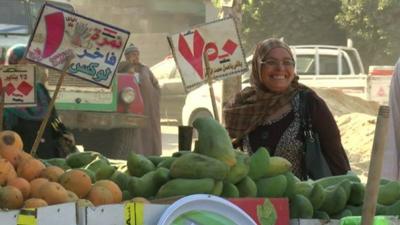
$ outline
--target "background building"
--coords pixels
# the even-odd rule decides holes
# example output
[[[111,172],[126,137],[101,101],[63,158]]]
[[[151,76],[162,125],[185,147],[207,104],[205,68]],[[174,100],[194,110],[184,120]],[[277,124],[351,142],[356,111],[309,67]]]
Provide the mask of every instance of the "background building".
[[[140,0],[115,0],[111,2],[107,0],[73,0],[69,1],[74,5],[77,13],[105,22],[130,31],[131,35],[130,41],[139,47],[141,51],[141,58],[144,64],[151,66],[160,61],[167,56],[171,54],[166,37],[170,34],[178,33],[196,25],[211,21],[217,18],[217,11],[212,4],[210,0]]]

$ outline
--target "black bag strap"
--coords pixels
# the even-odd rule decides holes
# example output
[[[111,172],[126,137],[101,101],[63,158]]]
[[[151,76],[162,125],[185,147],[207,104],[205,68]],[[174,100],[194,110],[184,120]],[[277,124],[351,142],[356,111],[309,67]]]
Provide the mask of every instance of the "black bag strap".
[[[301,126],[303,129],[303,137],[305,138],[309,137],[312,141],[314,138],[312,132],[312,123],[311,118],[308,107],[308,100],[307,102],[308,91],[304,91],[304,90],[299,92],[300,104],[299,102],[300,113],[299,111],[300,116],[300,120]]]

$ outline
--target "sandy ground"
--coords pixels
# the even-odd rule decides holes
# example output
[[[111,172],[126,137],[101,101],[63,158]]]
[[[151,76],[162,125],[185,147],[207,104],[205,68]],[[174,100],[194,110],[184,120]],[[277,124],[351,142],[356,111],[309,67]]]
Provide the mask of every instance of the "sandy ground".
[[[376,102],[366,101],[360,98],[349,96],[342,93],[340,91],[328,89],[316,89],[317,93],[323,98],[334,115],[341,133],[342,143],[349,158],[352,170],[360,177],[363,182],[366,182],[368,173],[370,158],[375,132],[376,120],[379,106]]]
[[[165,156],[171,156],[174,152],[178,151],[178,127],[176,126],[161,126],[162,140],[162,155]]]

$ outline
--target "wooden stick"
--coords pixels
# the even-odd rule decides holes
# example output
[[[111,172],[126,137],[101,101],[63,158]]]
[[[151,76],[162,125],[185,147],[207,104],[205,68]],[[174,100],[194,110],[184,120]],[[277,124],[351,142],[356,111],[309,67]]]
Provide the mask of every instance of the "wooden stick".
[[[30,152],[30,154],[34,157],[38,156],[36,155],[37,149],[39,145],[50,116],[54,107],[57,96],[64,79],[64,78],[67,73],[67,69],[69,68],[72,58],[68,58],[66,62],[65,63],[63,70],[59,78],[57,85],[50,102],[48,108],[48,110],[44,119],[42,122],[37,134],[35,141]]]
[[[218,111],[216,103],[214,91],[212,81],[213,73],[210,68],[208,56],[205,51],[203,54],[203,57],[205,62],[206,72],[206,76],[208,83],[210,94],[212,105],[213,109],[214,117],[220,123]]]
[[[389,106],[380,106],[376,124],[374,139],[371,155],[366,188],[363,206],[362,212],[361,225],[372,225],[374,219],[376,208],[377,200],[379,189],[379,185],[382,167],[383,159],[383,154],[386,137],[387,133],[388,122]]]

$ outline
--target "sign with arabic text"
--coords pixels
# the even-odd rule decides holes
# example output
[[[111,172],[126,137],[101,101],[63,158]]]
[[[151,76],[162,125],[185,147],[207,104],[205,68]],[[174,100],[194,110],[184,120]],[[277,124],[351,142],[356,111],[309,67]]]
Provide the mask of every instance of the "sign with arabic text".
[[[205,24],[184,32],[179,33],[168,37],[169,43],[172,49],[175,61],[178,67],[186,90],[189,91],[207,82],[206,73],[206,67],[203,58],[204,53],[208,56],[210,69],[213,79],[219,80],[234,76],[239,75],[248,70],[247,64],[235,23],[233,19],[229,18]]]
[[[106,87],[110,87],[119,62],[130,34],[129,32],[101,22],[61,9],[49,4],[45,4],[42,9],[33,34],[29,43],[26,58],[31,61],[38,63],[57,70],[62,71],[67,60],[70,56],[74,56],[69,67],[66,72],[71,75],[94,83]]]
[[[24,65],[18,65],[0,66],[0,87],[2,87],[4,92],[4,106],[8,108],[15,107],[25,107],[36,106],[35,89],[35,84],[34,65],[30,64]]]

